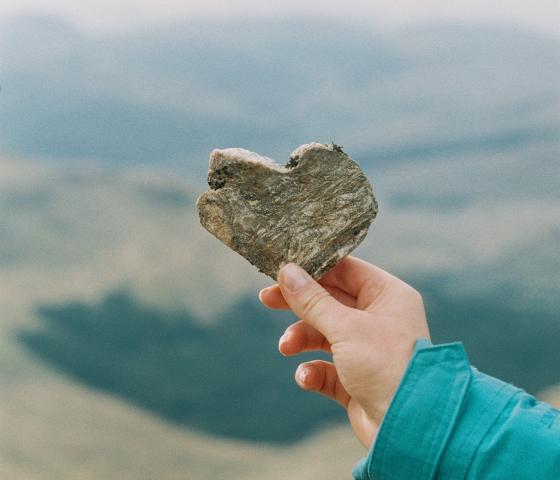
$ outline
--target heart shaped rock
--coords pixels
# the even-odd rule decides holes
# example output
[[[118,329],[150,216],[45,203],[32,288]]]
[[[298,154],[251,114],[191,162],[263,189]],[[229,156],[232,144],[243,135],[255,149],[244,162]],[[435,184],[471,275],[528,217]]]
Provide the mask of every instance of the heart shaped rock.
[[[370,184],[358,165],[337,146],[311,143],[297,147],[286,166],[280,166],[270,159],[243,149],[231,148],[213,151],[210,156],[208,180],[210,190],[196,199],[201,224],[217,238],[244,257],[262,272],[275,279],[278,271],[286,262],[297,263],[315,278],[319,278],[361,243],[378,211],[378,207]]]

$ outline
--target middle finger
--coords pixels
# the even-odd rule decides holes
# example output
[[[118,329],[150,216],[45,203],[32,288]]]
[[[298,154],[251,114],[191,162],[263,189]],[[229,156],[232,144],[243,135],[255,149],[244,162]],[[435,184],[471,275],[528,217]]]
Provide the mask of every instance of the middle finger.
[[[280,339],[279,344],[279,351],[284,355],[295,355],[305,351],[309,351],[322,350],[331,354],[331,347],[325,336],[306,322],[300,320],[287,328],[284,334]]]

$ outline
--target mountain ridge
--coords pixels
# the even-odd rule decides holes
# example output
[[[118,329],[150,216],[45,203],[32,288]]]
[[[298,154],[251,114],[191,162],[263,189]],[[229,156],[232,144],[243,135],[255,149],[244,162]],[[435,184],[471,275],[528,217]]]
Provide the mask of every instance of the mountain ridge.
[[[461,29],[449,26],[417,28],[399,32],[377,32],[343,22],[302,19],[231,21],[219,23],[187,22],[166,29],[128,33],[119,36],[86,34],[56,18],[35,17],[8,20],[0,33],[0,53],[4,59],[0,115],[4,133],[0,142],[0,150],[29,157],[89,159],[120,165],[158,165],[189,170],[192,175],[203,176],[208,154],[213,147],[243,146],[281,161],[296,145],[315,139],[340,143],[368,168],[391,162],[424,160],[435,155],[452,160],[481,151],[495,151],[536,142],[545,143],[560,137],[560,100],[555,83],[560,73],[560,41],[501,27],[472,25]],[[511,115],[510,108],[525,109],[522,115]]]

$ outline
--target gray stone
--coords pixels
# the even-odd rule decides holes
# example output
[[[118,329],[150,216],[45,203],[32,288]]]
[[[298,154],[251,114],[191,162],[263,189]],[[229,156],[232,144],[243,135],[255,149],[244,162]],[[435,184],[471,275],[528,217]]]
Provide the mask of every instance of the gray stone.
[[[286,262],[297,263],[315,278],[319,278],[361,243],[378,211],[372,188],[359,166],[336,145],[312,143],[297,147],[286,166],[280,166],[270,159],[243,149],[231,148],[213,151],[210,156],[208,182],[210,189],[196,200],[201,224],[217,238],[244,257],[262,272],[275,279],[278,271]]]

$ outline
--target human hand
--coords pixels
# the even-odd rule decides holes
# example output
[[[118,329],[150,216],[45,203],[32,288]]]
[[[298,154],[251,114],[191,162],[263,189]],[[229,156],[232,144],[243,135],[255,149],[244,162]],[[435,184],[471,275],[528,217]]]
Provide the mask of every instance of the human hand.
[[[417,339],[430,338],[422,300],[419,293],[406,283],[377,267],[355,257],[345,257],[317,283],[304,270],[294,264],[285,265],[278,274],[278,284],[264,289],[258,294],[262,303],[271,309],[291,309],[301,320],[289,326],[279,341],[279,351],[285,355],[294,355],[306,351],[322,350],[332,354],[333,363],[317,360],[303,363],[296,369],[295,380],[302,389],[320,393],[338,402],[346,409],[353,431],[362,444],[369,449],[374,441],[384,416],[409,362]]]

